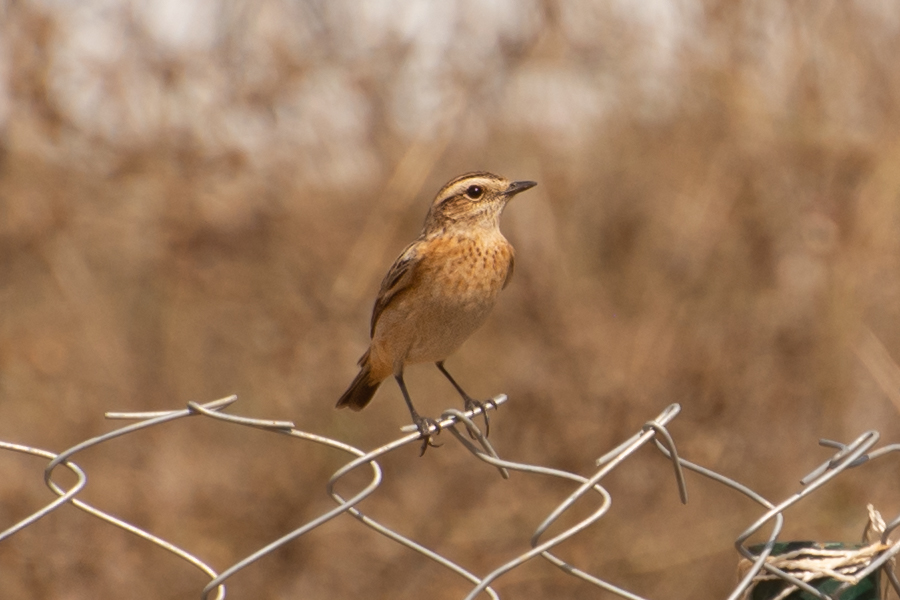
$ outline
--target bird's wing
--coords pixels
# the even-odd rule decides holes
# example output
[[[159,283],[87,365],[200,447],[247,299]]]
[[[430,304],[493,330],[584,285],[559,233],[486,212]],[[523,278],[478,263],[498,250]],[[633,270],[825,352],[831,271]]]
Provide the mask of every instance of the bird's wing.
[[[374,336],[375,329],[378,319],[385,309],[396,296],[411,285],[415,278],[416,269],[422,260],[417,251],[418,240],[407,246],[391,267],[382,282],[372,313],[370,336]]]
[[[509,263],[506,275],[501,289],[505,289],[505,288],[509,283],[512,277],[514,270],[515,255],[511,254]]]

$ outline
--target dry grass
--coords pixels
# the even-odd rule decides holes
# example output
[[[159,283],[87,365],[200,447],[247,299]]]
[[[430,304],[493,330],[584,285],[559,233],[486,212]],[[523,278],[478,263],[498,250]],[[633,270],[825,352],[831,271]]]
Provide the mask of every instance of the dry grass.
[[[798,479],[828,454],[815,448],[818,437],[846,440],[875,427],[890,441],[900,440],[900,241],[900,80],[896,9],[879,14],[849,3],[730,3],[614,4],[546,1],[477,11],[465,1],[436,14],[403,9],[401,17],[351,3],[239,3],[194,13],[185,34],[137,3],[105,12],[18,2],[5,7],[0,190],[0,438],[59,451],[107,429],[102,411],[163,409],[237,393],[241,414],[283,419],[366,448],[392,438],[408,416],[395,386],[387,385],[362,415],[332,410],[365,346],[370,304],[387,264],[417,231],[434,189],[463,170],[484,169],[541,183],[507,210],[503,229],[518,249],[517,272],[490,321],[449,363],[466,388],[483,396],[506,391],[512,399],[493,420],[492,439],[505,456],[587,472],[593,459],[673,401],[684,406],[672,430],[684,454],[778,500],[796,491]],[[341,457],[269,436],[191,421],[114,442],[79,458],[92,477],[85,497],[224,566],[331,506],[321,489]],[[759,514],[753,506],[693,478],[691,505],[678,506],[669,467],[650,451],[611,479],[615,510],[599,526],[568,543],[563,553],[583,568],[653,598],[721,598],[736,582],[732,539]],[[449,442],[418,460],[413,449],[386,458],[387,486],[365,504],[372,514],[481,573],[521,550],[530,531],[568,490],[519,477],[504,483]],[[0,587],[9,598],[190,598],[204,579],[159,550],[65,509],[0,545]],[[435,567],[344,519],[333,522],[235,577],[229,597],[378,598],[459,598],[467,588]],[[855,540],[870,501],[892,515],[898,510],[896,467],[874,464],[847,477],[788,516],[787,537]],[[10,523],[46,501],[36,460],[3,456],[2,522]],[[537,562],[499,581],[502,597],[608,597]],[[408,382],[423,411],[434,414],[459,401],[435,369],[412,369]]]

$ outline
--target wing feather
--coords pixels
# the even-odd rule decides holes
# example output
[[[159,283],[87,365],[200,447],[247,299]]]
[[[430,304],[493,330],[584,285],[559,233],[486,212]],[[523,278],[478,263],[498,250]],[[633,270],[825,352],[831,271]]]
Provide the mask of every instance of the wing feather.
[[[375,329],[378,319],[393,299],[401,292],[409,287],[415,279],[415,273],[421,259],[417,251],[417,241],[406,247],[391,267],[382,282],[373,310],[371,321],[370,336],[374,336]]]
[[[505,289],[509,283],[512,277],[514,270],[515,256],[511,253],[507,272],[501,289]]]

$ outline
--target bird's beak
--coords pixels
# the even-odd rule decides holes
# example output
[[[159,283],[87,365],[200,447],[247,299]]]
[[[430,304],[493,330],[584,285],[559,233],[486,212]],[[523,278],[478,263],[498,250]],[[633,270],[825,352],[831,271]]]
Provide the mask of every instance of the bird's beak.
[[[519,193],[529,189],[537,185],[537,182],[531,181],[517,181],[511,183],[503,193],[504,196],[511,197]]]

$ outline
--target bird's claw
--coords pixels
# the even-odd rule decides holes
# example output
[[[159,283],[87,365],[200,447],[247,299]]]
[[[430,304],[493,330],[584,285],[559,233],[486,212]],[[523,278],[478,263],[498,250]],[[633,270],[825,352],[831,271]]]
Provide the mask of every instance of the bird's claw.
[[[439,447],[443,444],[434,443],[433,436],[440,433],[441,427],[439,422],[433,419],[416,415],[413,420],[419,431],[422,440],[422,444],[419,456],[423,456],[428,447]]]
[[[484,436],[488,438],[490,430],[490,420],[488,414],[487,407],[490,406],[497,410],[498,406],[497,404],[493,399],[489,399],[486,401],[481,401],[466,397],[465,400],[464,407],[466,411],[472,411],[479,409],[484,418],[485,426],[485,431]],[[469,434],[472,439],[476,439],[476,437],[470,430]]]

